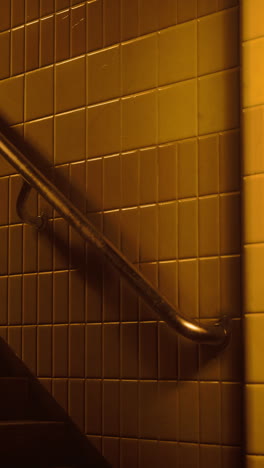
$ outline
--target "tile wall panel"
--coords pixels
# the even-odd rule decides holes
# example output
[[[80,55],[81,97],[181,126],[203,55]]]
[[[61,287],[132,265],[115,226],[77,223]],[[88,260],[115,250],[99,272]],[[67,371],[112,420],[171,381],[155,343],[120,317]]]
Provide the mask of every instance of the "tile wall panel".
[[[262,353],[262,341],[260,337],[263,330],[263,291],[261,279],[259,273],[263,268],[263,246],[264,238],[261,213],[263,208],[262,186],[263,172],[263,152],[262,148],[263,136],[263,125],[262,121],[263,109],[263,86],[262,82],[263,74],[262,63],[258,58],[262,56],[263,44],[263,19],[264,11],[262,2],[256,1],[251,2],[244,0],[242,4],[242,57],[244,65],[242,76],[242,109],[243,141],[243,184],[242,188],[244,192],[243,203],[243,248],[244,260],[243,281],[245,285],[243,297],[245,320],[245,330],[244,334],[245,348],[245,410],[246,466],[260,468],[263,463],[264,445],[260,435],[259,429],[263,419],[263,403],[264,375],[262,366],[260,365]]]
[[[233,319],[233,335],[228,347],[221,351],[200,347],[173,335],[118,274],[91,246],[85,244],[41,198],[32,193],[28,208],[32,213],[46,209],[50,216],[47,230],[39,233],[21,223],[14,209],[22,180],[6,162],[0,160],[0,292],[2,308],[0,332],[93,443],[115,468],[208,467],[241,467],[241,360],[239,170],[239,103],[238,2],[234,0],[138,0],[39,0],[1,0],[0,5],[0,96],[1,110],[11,125],[43,154],[56,183],[106,236],[185,314],[202,319],[228,314]],[[246,135],[248,148],[253,146],[256,137],[252,110],[248,108],[244,116],[251,123]],[[248,173],[263,172],[258,149],[254,160],[246,162]],[[248,305],[261,309],[261,299],[249,294]],[[248,229],[248,237],[254,240],[259,231],[252,226]],[[253,409],[259,391],[248,395]],[[249,187],[251,204],[259,189]],[[255,251],[247,250],[253,268]],[[247,340],[258,325],[252,322]],[[246,286],[251,294],[255,287],[253,281]],[[257,366],[250,374],[254,378],[260,372]],[[249,101],[256,98],[249,93]]]

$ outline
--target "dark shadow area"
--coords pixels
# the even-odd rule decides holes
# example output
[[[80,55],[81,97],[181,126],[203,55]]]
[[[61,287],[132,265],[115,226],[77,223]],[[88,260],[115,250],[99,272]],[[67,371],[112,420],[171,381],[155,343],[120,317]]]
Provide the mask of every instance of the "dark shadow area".
[[[1,447],[1,465],[9,468],[17,466],[23,466],[40,468],[62,466],[81,468],[89,467],[100,468],[110,468],[110,466],[89,442],[72,421],[64,410],[58,404],[49,393],[33,375],[23,362],[16,355],[2,338],[0,338],[0,354],[1,358],[0,371],[0,385],[1,383],[1,378],[19,378],[28,379],[29,385],[29,395],[27,408],[24,409],[25,413],[23,420],[36,422],[36,426],[33,433],[29,435],[31,442],[30,446],[24,446],[23,442],[27,442],[26,434],[22,434],[25,428],[17,434],[13,442],[13,447]],[[37,421],[65,423],[58,427],[64,429],[59,434],[55,425],[53,430],[52,424],[49,432],[38,433]],[[15,450],[19,446],[23,447],[23,454]]]

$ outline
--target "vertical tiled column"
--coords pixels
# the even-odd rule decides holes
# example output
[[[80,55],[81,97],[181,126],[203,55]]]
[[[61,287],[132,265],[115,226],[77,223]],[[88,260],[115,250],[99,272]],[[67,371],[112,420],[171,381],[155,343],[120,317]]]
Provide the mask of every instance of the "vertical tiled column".
[[[263,64],[264,48],[264,2],[253,0],[242,0],[242,91],[243,125],[243,231],[244,266],[243,271],[243,296],[245,320],[245,402],[245,420],[246,464],[247,468],[260,468],[264,463],[264,441],[263,437],[264,415],[264,369],[263,365],[264,347],[263,335],[264,331],[264,293],[263,280],[264,258],[264,122],[264,68]]]

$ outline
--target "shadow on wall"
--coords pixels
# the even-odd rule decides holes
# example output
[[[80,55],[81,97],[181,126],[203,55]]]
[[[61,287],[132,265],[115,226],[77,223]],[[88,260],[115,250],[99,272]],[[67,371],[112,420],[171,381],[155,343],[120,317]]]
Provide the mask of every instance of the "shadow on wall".
[[[12,385],[21,385],[21,378],[26,380],[29,388],[28,401],[23,401],[23,397],[17,401],[13,401],[13,414],[7,414],[3,416],[3,411],[0,417],[6,421],[14,419],[18,420],[17,413],[23,414],[23,421],[51,421],[62,422],[70,428],[65,433],[65,440],[59,441],[51,449],[48,439],[45,446],[45,439],[41,441],[41,433],[39,444],[43,450],[39,453],[35,453],[34,446],[25,447],[25,453],[28,449],[28,456],[27,461],[34,464],[34,466],[41,466],[46,462],[55,466],[57,463],[72,464],[77,467],[82,468],[90,466],[100,468],[110,468],[110,466],[102,457],[72,421],[67,414],[59,405],[26,366],[10,348],[4,340],[0,337],[0,386],[6,381],[9,386],[9,392],[5,397],[5,404],[8,409],[12,404],[8,399],[16,396],[19,391],[18,387],[14,392]],[[10,466],[10,463],[26,463],[21,453],[7,453],[7,459],[6,466]],[[18,436],[23,439],[23,432]],[[56,440],[56,432],[54,435],[54,443]],[[3,447],[1,451],[3,463]],[[35,429],[37,437],[38,427]],[[20,392],[23,396],[23,387]],[[17,443],[14,439],[14,447]]]

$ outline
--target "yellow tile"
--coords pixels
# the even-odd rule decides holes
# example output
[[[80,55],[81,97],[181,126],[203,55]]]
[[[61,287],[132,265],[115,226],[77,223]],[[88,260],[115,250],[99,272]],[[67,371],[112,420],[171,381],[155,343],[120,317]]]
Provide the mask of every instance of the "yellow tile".
[[[200,117],[199,118],[199,134],[203,134],[215,132],[221,130],[226,130],[238,127],[239,125],[239,74],[237,70],[232,70],[210,75],[199,79],[198,84],[198,96]]]
[[[16,206],[16,201],[22,186],[22,181],[23,183],[22,177],[18,175],[14,175],[16,176],[11,177],[9,181],[10,186],[9,191],[9,195],[10,199],[9,204],[9,223],[12,224],[16,224],[20,223],[20,219],[17,213]]]
[[[245,403],[246,413],[245,415],[247,423],[245,429],[245,435],[246,447],[247,453],[252,453],[262,455],[264,448],[262,433],[262,429],[264,422],[264,407],[263,403],[264,393],[264,385],[245,385]]]
[[[121,321],[133,321],[138,319],[139,306],[139,302],[137,293],[136,293],[134,288],[128,283],[128,281],[123,278],[121,281],[121,289],[120,287],[121,296],[120,300],[121,304]],[[124,217],[124,223],[122,219],[124,212],[133,212],[132,216],[128,216],[134,227],[136,223],[138,226],[139,224],[137,219],[135,223],[133,219],[135,212],[138,212],[138,209],[129,209],[127,210],[122,210],[121,215],[121,222],[122,228],[121,226],[122,233],[125,228],[126,224],[126,214]],[[123,240],[121,236],[121,246],[124,253],[126,246],[123,246]],[[134,239],[134,242],[137,237],[137,246],[138,244],[138,231]],[[126,347],[125,343],[122,345]]]
[[[6,30],[10,28],[11,8],[11,4],[10,0],[4,0],[1,2],[0,13],[0,19],[1,17],[0,24],[0,31],[2,31]]]
[[[38,303],[38,323],[52,323],[52,304],[53,300],[52,293],[52,274],[50,273],[38,274],[38,295],[37,299]]]
[[[12,31],[12,37],[11,60],[11,74],[14,75],[19,74],[24,72],[25,68],[25,58],[24,56],[25,52],[24,41],[24,37],[25,31],[23,26]]]
[[[170,141],[191,137],[197,134],[197,87],[196,80],[192,80],[166,87],[159,90],[158,99],[159,97],[159,143]]]
[[[156,440],[151,441],[145,440],[147,441],[143,440],[139,442],[139,460],[140,466],[155,466],[157,459],[158,444]]]
[[[86,185],[86,164],[85,160],[80,162],[74,163],[70,165],[70,188],[69,192],[70,194],[70,198],[73,203],[81,212],[85,213],[86,209],[86,201],[85,197]]]
[[[104,264],[103,287],[104,287],[103,298],[103,318],[106,323],[108,321],[113,322],[118,322],[120,317],[120,275],[117,269],[113,265],[108,262]],[[113,377],[118,374],[118,361],[116,353],[118,352],[118,345],[115,343],[113,360],[113,364],[111,364],[111,356],[108,357],[107,367],[110,369],[114,367],[116,369],[115,373],[111,371]]]
[[[138,13],[138,2],[131,2],[131,0],[122,0],[121,5],[121,40],[127,40],[138,35],[138,20],[139,22]]]
[[[41,16],[44,16],[54,12],[54,0],[40,0],[40,12]]]
[[[217,11],[218,3],[217,5],[217,0],[197,0],[197,4],[198,16],[201,16],[208,15]]]
[[[263,336],[262,332],[264,323],[264,314],[255,314],[253,315],[246,315],[245,320],[245,347],[246,351],[245,356],[245,376],[246,382],[251,383],[258,383],[264,381],[264,375],[262,363],[260,356],[262,356],[264,351],[264,345]]]
[[[148,281],[157,287],[158,281],[158,265],[155,261],[150,263],[141,263],[139,268],[141,272]],[[140,320],[157,320],[157,316],[153,310],[153,309],[148,306],[143,300],[139,300],[139,314]]]
[[[198,74],[202,75],[237,66],[239,63],[239,36],[238,32],[239,20],[238,9],[231,9],[200,19],[198,22]]]
[[[53,114],[53,92],[54,74],[53,67],[47,67],[30,73],[26,75],[25,91],[26,95],[26,104],[25,102],[26,110],[26,120],[30,120],[46,116]]]
[[[255,40],[249,41],[243,44],[243,48],[242,50],[244,67],[243,80],[242,90],[243,102],[243,106],[246,107],[262,104],[264,103],[264,94],[261,77],[263,76],[264,72],[264,67],[262,59],[264,51],[264,38],[260,38]]]
[[[219,251],[219,200],[218,196],[214,196],[210,197],[202,198],[199,201],[199,255],[203,257],[204,256],[218,255]]]
[[[220,273],[219,262],[218,258],[209,258],[207,259],[200,259],[199,264],[199,314],[201,318],[215,317],[219,315],[220,307],[220,289],[219,291],[220,283],[219,279]]]
[[[0,79],[2,79],[6,78],[10,76],[10,32],[0,33],[0,53],[1,57],[0,72]]]
[[[172,200],[176,198],[177,173],[177,159],[176,144],[168,144],[170,145],[160,146],[158,150],[158,166],[159,170],[158,191],[158,201],[163,201]]]
[[[199,362],[198,345],[183,337],[179,336],[179,380],[197,380],[199,373]],[[192,300],[195,301],[195,308],[189,309],[189,312],[187,311],[188,316],[192,316],[198,317],[197,297],[196,288],[195,293],[195,299]],[[187,261],[193,263],[197,265],[197,261]],[[188,282],[188,276],[186,276],[184,280]],[[191,286],[189,286],[189,294],[190,296]],[[186,272],[188,275],[188,270]]]
[[[104,9],[103,7],[104,17],[104,21],[103,25],[104,29],[104,46],[106,46],[120,42],[120,4],[119,0],[108,0],[108,2],[104,3]]]
[[[239,5],[239,0],[219,0],[218,5],[218,10],[224,9],[226,8],[230,8],[234,6]]]
[[[198,317],[198,264],[197,260],[185,260],[183,261],[179,261],[178,269],[179,281],[179,293],[178,291],[179,299],[179,309],[181,314],[191,317]],[[195,359],[198,363],[198,357],[195,350],[196,355]],[[184,369],[183,372],[187,373],[187,369]],[[182,375],[181,378],[185,378]]]
[[[52,326],[41,326],[43,327],[38,327],[37,332],[37,376],[47,377],[51,375],[51,367],[52,359],[51,355],[52,345]]]
[[[138,428],[138,413],[135,409],[138,405],[138,382],[134,382],[123,381],[121,384],[121,434],[127,437],[136,436]],[[130,341],[132,341],[131,336],[131,327],[135,324],[124,324],[124,332],[126,333],[128,340],[130,337]],[[137,341],[137,337],[133,338],[134,343],[138,344]],[[131,404],[128,403],[130,400]],[[130,361],[132,357],[131,355]]]
[[[157,259],[157,252],[158,248],[157,237],[158,232],[157,231],[158,227],[157,222],[157,206],[153,205],[148,206],[140,208],[140,261],[143,262],[152,261]]]
[[[1,248],[0,253],[1,267],[0,271],[1,275],[7,275],[8,273],[9,266],[10,262],[10,257],[8,260],[8,228],[6,227],[2,227],[0,228]],[[17,253],[15,250],[11,255],[13,261],[14,257]],[[11,229],[12,229],[13,232],[14,227],[13,225]],[[21,246],[21,241],[20,244]]]
[[[155,31],[158,29],[158,16],[159,12],[158,9],[159,5],[158,4],[158,0],[140,0],[139,3],[139,31],[140,35],[142,35],[150,32]]]
[[[197,11],[196,0],[190,0],[187,2],[184,0],[178,0],[177,9],[177,19],[179,23],[186,22],[193,19],[197,17]]]
[[[198,382],[181,382],[179,386],[179,418],[180,416],[179,425],[179,436],[181,441],[191,441],[189,442],[197,441],[199,436],[199,403]],[[188,466],[194,466],[193,464]],[[192,422],[190,425],[190,420]]]
[[[106,157],[103,162],[103,178],[104,182],[103,195],[103,203],[104,209],[111,209],[120,207],[121,201],[121,175],[120,158],[119,154],[114,156]]]
[[[247,40],[256,38],[264,35],[264,27],[262,19],[264,12],[263,6],[264,7],[262,0],[245,0],[243,4],[242,25],[242,34],[243,40]]]
[[[264,249],[263,245],[254,245],[250,246],[246,246],[244,249],[244,309],[246,313],[255,312],[262,312],[264,309],[264,303],[263,290],[261,278],[264,265]]]
[[[248,455],[246,457],[246,463],[248,468],[263,468],[264,466],[264,456],[260,456]]]
[[[198,468],[199,464],[199,455],[198,446],[197,444],[193,444],[187,443],[189,444],[180,443],[179,446],[179,456],[182,461],[183,459],[187,466],[192,466],[192,468]]]
[[[200,347],[199,364],[199,377],[201,381],[219,381],[221,378],[221,365],[220,367],[221,362],[219,354],[213,347],[205,347]],[[219,316],[219,310],[216,315]],[[209,318],[204,319],[207,321]]]
[[[179,202],[178,210],[179,222],[179,258],[195,257],[197,255],[198,247],[198,204],[196,200],[185,200]]]
[[[116,46],[111,48],[102,50],[88,55],[88,103],[90,104],[108,100],[120,96],[120,46]]]
[[[175,1],[173,0],[159,0],[159,29],[165,28],[170,26],[176,24],[177,20],[177,5]]]
[[[54,16],[50,16],[52,17],[45,18],[40,21],[40,65],[45,66],[54,63],[54,29],[55,31],[54,24]]]
[[[95,0],[87,3],[87,14],[88,22],[87,26],[88,32],[88,39],[87,37],[88,45],[88,51],[96,50],[102,47],[103,43],[103,30],[102,26],[103,22],[103,4],[102,0]]]
[[[11,26],[14,27],[18,26],[24,23],[25,21],[25,0],[12,0],[12,4],[11,21]]]
[[[75,379],[69,381],[68,386],[68,402],[69,414],[71,414],[71,417],[75,424],[79,427],[82,432],[84,432],[84,379]]]
[[[139,151],[139,165],[140,169],[139,188],[139,200],[140,204],[154,203],[157,199],[158,168],[157,163],[157,148],[151,148]]]
[[[256,175],[244,179],[244,201],[243,214],[246,220],[244,228],[244,239],[245,243],[256,243],[264,241],[264,222],[260,214],[263,206],[264,194],[264,189],[263,185],[264,181],[264,175]]]
[[[214,466],[214,468],[220,468],[221,466],[221,451],[220,446],[210,445],[202,445],[201,443],[200,448],[200,468],[206,468],[209,466]]]
[[[120,332],[120,328],[119,324],[105,324],[103,334],[104,332],[104,373],[105,377],[110,378],[115,378],[119,376],[119,355],[120,351],[119,348]],[[115,423],[115,425],[119,423],[117,420]]]
[[[195,21],[175,26],[159,33],[159,58],[158,81],[159,85],[169,84],[195,77],[197,72],[197,26]]]
[[[101,449],[102,453],[106,460],[107,460],[112,464],[110,465],[114,465],[119,462],[120,451],[119,446],[120,448],[119,442],[116,438],[110,437],[105,437],[103,443],[103,448]],[[110,419],[116,417],[112,415],[110,415]]]
[[[102,324],[87,324],[86,327],[86,354],[87,358],[86,363],[86,377],[95,378],[100,378],[102,374]],[[95,360],[94,356],[98,356]]]
[[[139,156],[137,151],[132,151],[134,152],[123,153],[121,157],[121,166],[122,176],[121,174],[122,182],[122,206],[133,206],[138,204],[139,196]]]
[[[228,316],[233,317],[241,317],[241,277],[240,279],[241,270],[240,257],[224,257],[220,258],[220,277],[221,295],[220,293],[221,301],[221,313]]]
[[[86,92],[85,85],[86,81],[85,70],[85,57],[81,57],[76,59],[70,60],[64,63],[56,65],[55,70],[55,105],[56,113],[74,109],[85,105],[86,99]]]
[[[242,136],[244,152],[243,161],[243,172],[245,175],[260,172],[264,172],[264,136],[262,131],[264,123],[264,107],[251,108],[244,110],[242,115],[243,121],[243,129]]]
[[[125,95],[130,94],[152,88],[156,87],[156,75],[157,53],[157,35],[151,35],[124,43],[121,47],[122,67],[122,94]]]
[[[25,124],[25,139],[34,146],[35,149],[40,152],[43,157],[47,161],[49,165],[53,163],[53,153],[54,155],[53,146],[53,117],[46,118]]]
[[[12,275],[8,280],[8,322],[10,325],[15,324],[21,324],[22,320],[22,275]]]
[[[5,80],[0,81],[0,91],[1,111],[2,115],[7,119],[10,125],[14,125],[23,121],[23,108],[24,80],[24,76],[20,76]]]
[[[87,161],[87,210],[90,211],[101,211],[103,207],[103,163],[101,158],[99,159],[95,159]]]
[[[139,212],[138,208],[130,208],[121,211],[121,249],[124,254],[130,261],[134,263],[139,261]]]
[[[120,151],[120,101],[118,100],[113,101],[89,107],[87,117],[88,115],[88,157],[100,156],[113,153]]]
[[[55,156],[55,164],[80,160],[85,157],[85,110],[79,110],[57,116],[55,117],[55,133],[56,137]]]
[[[220,443],[220,422],[221,416],[220,409],[220,394],[221,396],[220,387],[220,383],[208,383],[200,383],[200,428],[201,426],[200,434],[200,438],[201,442],[210,443]]]
[[[25,36],[26,40],[25,45],[26,71],[37,69],[39,65],[39,40],[40,28],[39,21],[35,21],[37,22],[27,24],[25,28]]]
[[[239,383],[223,383],[221,390],[221,421],[222,443],[225,445],[240,445],[242,442],[243,420],[242,416],[243,414],[243,405],[242,396],[243,386]],[[232,418],[229,417],[232,413]]]
[[[0,220],[0,225],[4,225],[8,224],[8,214],[9,194],[9,178],[5,177],[0,179],[0,196],[2,201],[1,205]]]
[[[59,10],[67,8],[70,4],[70,0],[55,0],[56,7],[56,11],[60,11]]]
[[[159,382],[159,404],[158,402],[159,410],[159,427],[161,439],[166,440],[177,440],[178,438],[179,416],[178,399],[176,399],[178,391],[178,383],[174,381],[175,382]]]
[[[162,295],[164,295],[170,302],[176,306],[178,301],[178,287],[177,289],[178,281],[178,266],[176,261],[167,261],[165,262],[159,262],[159,289]],[[164,364],[167,367],[171,367],[165,361]],[[168,338],[169,333],[164,335]],[[176,342],[174,342],[175,348],[176,346]],[[176,363],[172,364],[176,367]],[[164,355],[164,362],[166,359]],[[160,349],[160,353],[162,352]]]
[[[197,166],[198,162],[197,147],[197,143],[196,139],[178,142],[178,198],[195,197],[197,194]]]
[[[71,35],[71,56],[77,56],[86,53],[86,8],[85,4],[83,4],[71,9],[71,30],[72,28]]]
[[[39,2],[36,3],[34,0],[26,0],[26,12],[25,19],[26,17],[26,22],[29,22],[39,17],[39,12],[40,14],[39,7]]]
[[[174,441],[170,442],[160,441],[158,447],[158,465],[162,466],[163,462],[167,468],[172,468],[179,465],[178,464],[179,457],[178,455],[179,449],[178,451],[178,446]]]
[[[240,252],[240,234],[241,230],[240,209],[240,199],[239,194],[235,194],[231,195],[226,195],[220,196],[220,252],[223,254],[236,254]]]
[[[113,211],[104,212],[103,215],[103,232],[106,237],[114,246],[120,250],[120,210],[111,210]]]
[[[219,182],[220,188],[220,192],[234,191],[238,191],[240,188],[240,136],[239,131],[234,131],[232,132],[228,132],[220,135],[220,152],[219,156],[220,168],[219,166],[220,174],[220,178]]]
[[[56,14],[55,19],[55,55],[56,61],[67,60],[70,56],[70,11],[69,10]]]
[[[122,99],[122,149],[127,150],[146,146],[150,146],[156,143],[157,134],[156,121],[157,110],[156,95],[155,91],[145,93]]]
[[[22,327],[22,358],[32,373],[36,374],[36,346],[37,342],[36,331],[36,327],[34,326],[30,326],[26,327]]]
[[[218,151],[219,141],[216,135],[199,138],[199,170],[198,174],[199,178],[199,195],[205,195],[209,194],[218,193],[219,187],[219,149]]]
[[[23,323],[32,324],[36,323],[37,317],[36,318],[37,302],[37,274],[31,274],[23,276]],[[47,327],[41,327],[42,329]]]
[[[158,213],[159,235],[159,243],[158,250],[159,260],[165,260],[172,259],[176,258],[177,252],[177,206],[176,202],[171,202],[158,205]]]

